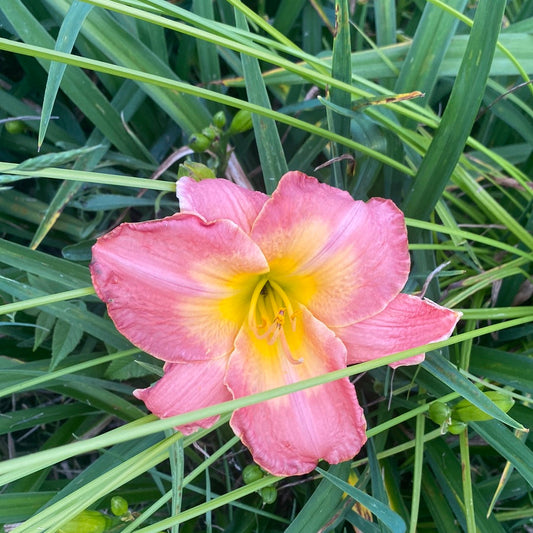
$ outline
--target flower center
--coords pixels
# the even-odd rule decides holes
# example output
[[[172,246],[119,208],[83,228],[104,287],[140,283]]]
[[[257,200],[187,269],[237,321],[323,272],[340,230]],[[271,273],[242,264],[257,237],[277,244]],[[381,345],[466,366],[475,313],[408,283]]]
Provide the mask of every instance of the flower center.
[[[276,281],[266,278],[262,278],[257,284],[252,294],[248,316],[248,324],[258,339],[265,339],[269,344],[273,344],[277,341],[279,341],[286,357],[291,363],[296,364],[303,362],[303,359],[295,359],[290,352],[285,333],[285,328],[289,323],[293,332],[296,328],[296,316],[291,302],[286,292]]]

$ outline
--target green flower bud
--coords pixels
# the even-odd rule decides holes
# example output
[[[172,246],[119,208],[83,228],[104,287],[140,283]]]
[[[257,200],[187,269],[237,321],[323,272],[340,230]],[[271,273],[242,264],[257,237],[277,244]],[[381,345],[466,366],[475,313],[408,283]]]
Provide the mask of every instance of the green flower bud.
[[[109,519],[104,515],[97,511],[88,510],[83,511],[58,530],[58,533],[103,533],[109,524]]]
[[[211,142],[218,140],[219,135],[219,131],[216,127],[211,125],[207,127],[202,130],[202,134],[206,136]]]
[[[466,399],[463,399],[453,406],[452,413],[452,418],[459,421],[466,422],[473,422],[491,420],[493,417],[483,411]],[[514,404],[514,400],[508,395],[499,391],[489,391],[484,393],[489,399],[503,411],[505,412],[509,411]]]
[[[188,161],[180,165],[177,176],[179,179],[185,176],[187,176],[197,181],[201,181],[207,179],[213,179],[216,177],[214,171],[208,167],[200,163]]]
[[[202,152],[207,150],[211,145],[211,140],[207,136],[202,133],[194,133],[189,139],[188,144],[190,148],[196,152]]]
[[[260,467],[257,464],[253,463],[248,465],[244,468],[242,474],[244,484],[249,484],[263,478],[264,473]]]
[[[277,489],[272,486],[268,486],[261,489],[260,494],[262,498],[263,502],[263,504],[271,504],[275,502],[277,498]]]
[[[241,133],[250,130],[253,126],[251,113],[246,110],[239,110],[234,117],[230,125],[229,132],[230,134]]]
[[[451,423],[447,426],[448,431],[452,434],[457,435],[461,433],[467,428],[467,424],[463,422],[452,419]]]
[[[439,425],[441,425],[450,419],[451,410],[448,405],[444,403],[439,401],[435,401],[429,406],[428,413],[429,418],[434,422]]]
[[[5,128],[8,133],[12,135],[19,134],[24,132],[26,128],[26,126],[23,121],[19,120],[15,120],[13,121],[9,121],[5,123]]]
[[[127,500],[120,496],[114,496],[111,498],[110,509],[113,515],[118,516],[122,516],[128,512],[128,504]]]
[[[223,129],[226,123],[226,117],[224,112],[222,111],[218,111],[213,117],[213,125],[220,129]]]

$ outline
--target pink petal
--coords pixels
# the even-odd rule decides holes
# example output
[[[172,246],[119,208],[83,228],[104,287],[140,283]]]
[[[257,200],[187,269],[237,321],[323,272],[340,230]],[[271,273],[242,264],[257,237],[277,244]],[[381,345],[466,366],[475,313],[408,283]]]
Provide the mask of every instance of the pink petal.
[[[312,470],[320,459],[333,463],[345,461],[356,455],[366,440],[365,430],[366,424],[352,384],[346,378],[234,411],[231,421],[232,428],[250,450],[255,461],[264,469],[276,475],[290,475],[303,474]],[[244,328],[237,337],[234,351],[230,358],[226,380],[227,385],[235,397],[241,397],[305,379],[345,367],[345,348],[332,332],[316,319],[306,309],[301,310],[294,333],[290,327],[284,327],[287,342],[285,350],[280,336],[273,344],[258,338],[250,331]],[[300,358],[304,361],[299,364],[294,361]]]
[[[98,240],[94,247],[91,268],[92,279],[98,295],[108,306],[108,311],[118,330],[137,346],[161,359],[173,362],[198,359],[210,359],[228,354],[233,348],[233,342],[248,310],[249,295],[255,286],[257,275],[267,271],[267,265],[261,252],[246,234],[232,222],[224,219],[210,224],[195,215],[179,214],[166,219],[136,224],[123,224]]]
[[[366,203],[354,200],[345,192],[320,183],[315,179],[298,172],[289,172],[281,180],[278,187],[259,215],[250,234],[263,251],[270,265],[273,278],[286,290],[290,297],[305,305],[318,319],[328,326],[343,326],[369,317],[381,311],[401,290],[407,279],[410,263],[407,245],[407,235],[403,215],[391,200],[373,199]]]
[[[228,358],[220,358],[207,361],[197,361],[189,363],[166,363],[164,369],[164,376],[151,387],[134,391],[134,396],[143,401],[151,412],[161,418],[174,416],[231,400],[232,396],[223,382]],[[208,428],[218,420],[219,416],[215,416],[184,425],[177,428],[185,434],[189,434],[200,428]]]
[[[370,318],[343,328],[333,329],[346,346],[348,354],[348,364],[354,364],[375,359],[401,351],[446,339],[451,335],[456,324],[460,318],[461,314],[440,306],[431,301],[406,294],[400,294],[380,313]],[[424,353],[389,365],[394,368],[405,365],[417,364],[424,360]]]
[[[225,179],[208,179],[198,182],[188,177],[183,177],[177,181],[177,195],[180,200],[180,212],[189,212],[198,214],[208,221],[212,221],[223,218],[231,220],[249,234],[252,225],[268,197],[267,195],[257,191],[253,191],[240,187]]]

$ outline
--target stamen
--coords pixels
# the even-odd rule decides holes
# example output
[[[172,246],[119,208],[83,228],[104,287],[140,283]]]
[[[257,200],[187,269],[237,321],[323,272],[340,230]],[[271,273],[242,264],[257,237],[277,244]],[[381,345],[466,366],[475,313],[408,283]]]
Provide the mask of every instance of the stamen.
[[[270,304],[270,308],[275,320],[277,315],[279,311],[282,306],[277,302],[273,291],[269,290],[267,294],[268,299]]]
[[[255,320],[255,314],[257,307],[259,301],[261,301],[260,297],[261,293],[267,282],[267,277],[258,283],[255,288],[252,294],[249,310],[248,317],[248,323],[251,329],[255,331],[257,327]]]
[[[279,340],[281,349],[286,359],[292,364],[302,364],[303,358],[295,359],[292,354],[286,338],[284,329],[286,319],[289,318],[293,332],[296,328],[296,315],[291,302],[285,291],[280,284],[265,277],[260,280],[255,287],[251,297],[248,315],[248,324],[258,339],[265,339],[268,344],[272,345]]]
[[[288,312],[291,321],[291,325],[294,332],[295,329],[295,314],[291,303],[286,293],[280,285],[276,281],[269,280],[270,285],[276,292],[277,296],[279,296]]]
[[[264,298],[259,298],[257,306],[257,311],[261,320],[259,324],[255,323],[255,325],[258,330],[261,329],[266,326],[269,322],[269,315],[268,311],[266,307]]]
[[[286,339],[283,329],[283,325],[285,313],[285,309],[281,308],[270,326],[264,334],[258,336],[258,338],[263,339],[268,338],[267,342],[271,345],[279,339],[282,351],[286,359],[292,364],[302,364],[304,360],[303,358],[295,359],[292,354]]]
[[[280,334],[282,330],[284,322],[285,310],[284,308],[280,308],[277,313],[268,329],[262,334],[257,337],[261,339],[268,338],[268,343],[273,344]]]
[[[287,360],[291,363],[296,365],[297,364],[302,364],[304,360],[302,357],[295,359],[292,354],[288,345],[287,341],[283,332],[282,332],[280,336],[279,336],[282,349]]]

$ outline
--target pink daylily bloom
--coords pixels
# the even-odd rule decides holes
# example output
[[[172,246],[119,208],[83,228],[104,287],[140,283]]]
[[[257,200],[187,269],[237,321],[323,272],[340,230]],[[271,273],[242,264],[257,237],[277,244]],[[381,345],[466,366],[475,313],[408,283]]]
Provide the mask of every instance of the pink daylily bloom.
[[[260,392],[443,339],[450,335],[461,315],[430,301],[400,293],[407,279],[410,266],[404,217],[391,200],[354,201],[348,194],[296,171],[284,175],[272,197],[244,189],[222,179],[200,181],[182,177],[176,186],[182,212],[165,219],[135,224],[125,223],[99,239],[93,249],[92,280],[116,327],[139,348],[165,361],[164,376],[152,387],[134,392],[156,416],[167,417]],[[308,473],[322,459],[334,464],[354,457],[366,440],[366,423],[352,384],[345,378],[234,411],[230,424],[260,466],[277,476]],[[215,417],[177,428],[187,434],[215,423]],[[421,354],[390,366],[416,364],[424,359]]]

